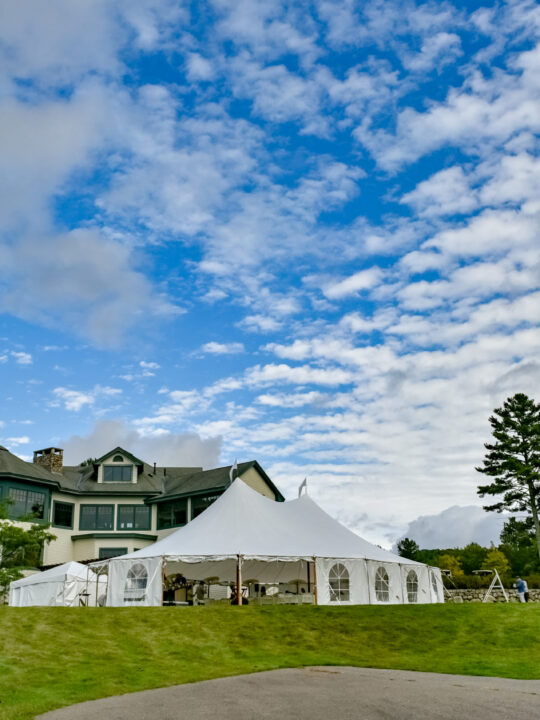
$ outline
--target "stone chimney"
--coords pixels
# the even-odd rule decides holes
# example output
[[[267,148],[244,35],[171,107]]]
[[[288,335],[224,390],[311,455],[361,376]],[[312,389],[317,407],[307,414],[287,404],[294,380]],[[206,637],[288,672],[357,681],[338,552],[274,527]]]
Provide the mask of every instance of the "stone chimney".
[[[52,447],[51,447],[40,450],[34,451],[33,462],[52,472],[61,473],[63,466],[63,449]]]

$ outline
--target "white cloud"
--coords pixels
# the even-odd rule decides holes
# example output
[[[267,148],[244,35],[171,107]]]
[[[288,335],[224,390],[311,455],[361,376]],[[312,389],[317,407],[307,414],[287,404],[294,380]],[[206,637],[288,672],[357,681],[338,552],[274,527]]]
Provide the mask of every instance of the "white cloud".
[[[17,446],[30,443],[30,438],[27,436],[22,436],[18,437],[7,437],[5,441],[8,445]]]
[[[188,78],[191,82],[204,81],[210,81],[215,78],[216,72],[212,62],[198,53],[188,53],[186,60]]]
[[[382,277],[382,272],[380,268],[376,267],[372,267],[358,272],[347,278],[327,285],[322,289],[326,297],[331,300],[339,300],[362,291],[370,289],[380,282]]]
[[[470,543],[477,543],[485,547],[489,547],[491,543],[498,545],[500,541],[500,533],[509,516],[504,514],[488,513],[478,506],[459,506],[455,505],[437,514],[421,516],[409,523],[403,535],[416,541],[420,547],[426,549],[463,547]]]
[[[332,386],[346,384],[352,380],[349,373],[339,368],[318,368],[307,366],[300,366],[294,367],[284,364],[269,364],[262,366],[256,366],[246,371],[245,378],[248,385],[257,387],[274,383],[283,384],[316,384]]]
[[[11,351],[10,354],[15,360],[17,364],[24,365],[29,365],[33,363],[32,355],[29,353],[21,351]]]
[[[462,53],[460,37],[454,33],[440,32],[425,38],[420,52],[416,53],[404,53],[403,59],[403,63],[406,68],[414,72],[419,72],[430,70],[435,64],[439,71],[444,65],[454,62]]]
[[[193,432],[177,433],[165,431],[153,434],[146,433],[119,420],[99,420],[88,435],[82,436],[75,435],[61,441],[66,463],[78,464],[88,457],[99,457],[119,445],[151,465],[155,462],[159,465],[212,468],[218,466],[221,443],[220,437],[214,437],[203,440]]]
[[[254,315],[245,316],[242,321],[238,323],[238,326],[252,332],[270,332],[278,330],[282,326],[282,322],[272,317],[259,314]]]
[[[440,171],[429,178],[419,183],[414,190],[402,196],[400,202],[412,205],[420,213],[427,216],[449,215],[469,213],[477,207],[478,203],[477,195],[472,189],[468,179],[460,166],[456,166]]]
[[[159,369],[160,367],[159,363],[154,362],[140,361],[139,366],[144,369],[152,370]]]
[[[244,347],[243,343],[239,342],[222,343],[211,341],[202,345],[201,350],[204,353],[218,355],[231,354],[235,354],[244,352]]]
[[[257,397],[256,402],[263,405],[275,407],[290,408],[295,408],[302,407],[319,402],[324,402],[328,396],[317,391],[309,391],[311,392],[289,393],[284,393],[264,394]]]
[[[167,299],[157,296],[147,278],[134,267],[129,248],[121,243],[108,239],[95,230],[80,229],[52,237],[27,236],[16,245],[0,247],[0,260],[6,271],[7,281],[0,295],[0,308],[18,317],[48,324],[66,323],[69,328],[76,328],[102,346],[118,346],[132,327],[143,322],[145,312],[157,317],[169,317],[178,311]]]
[[[66,410],[75,411],[80,411],[85,405],[93,406],[98,398],[103,397],[114,397],[121,394],[123,390],[104,386],[95,385],[92,390],[86,391],[80,391],[62,387],[54,388],[53,393],[57,399],[56,403],[62,402]]]
[[[489,80],[474,72],[466,79],[463,88],[451,88],[445,101],[433,103],[426,112],[408,107],[400,111],[397,117],[395,134],[380,130],[372,131],[366,124],[358,126],[354,132],[355,137],[371,151],[383,169],[393,170],[445,145],[459,146],[462,151],[488,158],[495,148],[520,132],[537,133],[540,128],[540,98],[537,80],[540,63],[540,46],[519,55],[508,71],[496,71]]]
[[[69,83],[90,71],[108,73],[118,69],[117,53],[121,30],[108,6],[107,0],[80,0],[75,4],[69,0],[55,0],[46,6],[39,0],[28,0],[22,4],[8,4],[3,9],[0,27],[0,54],[4,71],[18,78],[36,78],[45,83]]]

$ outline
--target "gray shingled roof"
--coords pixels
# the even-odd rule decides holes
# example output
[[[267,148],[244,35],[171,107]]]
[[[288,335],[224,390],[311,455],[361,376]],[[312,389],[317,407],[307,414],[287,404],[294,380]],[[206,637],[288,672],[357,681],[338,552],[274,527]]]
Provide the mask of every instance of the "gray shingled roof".
[[[214,489],[219,489],[226,488],[230,481],[230,473],[231,465],[209,470],[200,470],[190,475],[175,482],[167,482],[163,493],[156,498],[152,498],[152,502],[159,502],[183,495],[189,495]],[[252,466],[258,471],[275,493],[278,500],[284,500],[283,496],[270,479],[259,464],[254,460],[238,464],[238,471],[234,477],[240,476]]]
[[[145,495],[153,502],[227,487],[229,483],[231,465],[204,471],[201,467],[157,467],[155,473],[153,466],[143,463],[136,484],[124,483],[97,483],[97,471],[95,465],[72,466],[64,466],[61,473],[52,472],[37,464],[25,461],[17,457],[4,447],[0,446],[0,476],[9,476],[48,484],[70,493],[108,495]],[[237,477],[253,466],[265,480],[275,493],[278,500],[285,499],[262,468],[255,460],[238,464]],[[122,448],[116,450],[126,453]]]
[[[56,484],[61,480],[61,476],[51,472],[37,464],[26,462],[10,452],[7,448],[0,446],[0,475],[6,475],[21,478],[26,478],[38,481]]]

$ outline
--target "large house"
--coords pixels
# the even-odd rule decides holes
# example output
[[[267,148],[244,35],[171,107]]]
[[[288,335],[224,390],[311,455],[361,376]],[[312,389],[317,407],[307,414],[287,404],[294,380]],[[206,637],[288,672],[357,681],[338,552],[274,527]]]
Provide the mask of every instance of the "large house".
[[[158,467],[144,462],[119,446],[98,459],[85,461],[78,466],[63,466],[63,449],[52,447],[34,452],[33,463],[26,462],[0,445],[0,500],[9,498],[8,511],[11,519],[23,521],[31,515],[34,522],[50,523],[57,538],[44,548],[42,562],[44,567],[74,560],[78,562],[111,557],[141,549],[195,518],[226,490],[230,481],[230,466],[205,471],[200,467]],[[239,463],[233,477],[240,477],[245,483],[265,496],[282,502],[284,498],[257,461]]]

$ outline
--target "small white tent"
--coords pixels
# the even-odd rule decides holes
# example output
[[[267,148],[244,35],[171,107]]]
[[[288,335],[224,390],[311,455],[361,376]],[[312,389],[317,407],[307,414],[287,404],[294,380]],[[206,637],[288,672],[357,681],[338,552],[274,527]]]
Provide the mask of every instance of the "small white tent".
[[[306,582],[314,586],[317,604],[418,603],[444,602],[440,570],[400,557],[367,542],[332,518],[306,494],[295,500],[280,503],[266,498],[237,479],[210,507],[188,524],[161,540],[136,552],[109,560],[107,605],[160,605],[162,601],[163,579],[166,575],[179,573],[191,580],[203,580],[209,577],[218,578],[220,582],[238,582],[242,578],[256,578],[259,583]]]
[[[95,606],[99,596],[105,592],[105,583],[100,583],[97,591],[98,577],[92,569],[77,562],[69,562],[45,571],[36,573],[24,578],[14,581],[10,584],[9,601],[9,606],[76,606],[82,604]]]

